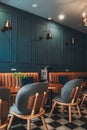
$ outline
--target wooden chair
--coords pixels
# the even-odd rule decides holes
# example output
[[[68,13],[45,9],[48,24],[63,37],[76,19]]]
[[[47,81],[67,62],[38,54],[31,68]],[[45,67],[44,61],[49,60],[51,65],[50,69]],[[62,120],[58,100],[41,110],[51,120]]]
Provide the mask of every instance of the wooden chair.
[[[82,99],[81,106],[82,106],[84,102],[87,98],[87,90],[83,92],[82,95]]]
[[[55,97],[54,96],[52,108],[50,112],[50,116],[52,114],[54,109],[56,105],[61,105],[64,109],[64,107],[68,107],[69,113],[69,122],[71,122],[72,121],[71,116],[71,108],[74,106],[76,106],[80,117],[81,117],[81,114],[79,106],[79,99],[81,92],[82,88],[79,86],[80,87],[72,86],[72,88],[70,92],[70,95],[66,94],[64,94],[69,96],[66,101],[65,99],[64,101],[64,99],[60,97],[61,98]],[[78,81],[77,79],[77,82],[74,80],[73,79],[74,83],[71,81],[68,82],[73,83],[72,85],[78,84],[79,79]],[[67,85],[68,84],[64,85],[67,86]],[[67,87],[63,88],[64,89]],[[66,97],[64,98],[66,99]]]
[[[81,106],[82,106],[84,102],[87,98],[87,81],[85,81],[84,83],[83,81],[82,88],[82,97]]]
[[[4,87],[0,88],[0,130],[6,129],[8,124],[8,120],[9,120],[8,116],[10,105],[10,100],[11,96],[10,91],[8,88],[2,88]]]
[[[11,126],[13,120],[15,116],[22,119],[26,119],[27,121],[27,130],[30,130],[31,128],[31,123],[32,119],[37,118],[39,118],[40,117],[42,121],[44,128],[44,130],[48,130],[44,117],[45,112],[44,105],[46,103],[47,97],[47,92],[48,84],[46,83],[31,83],[33,84],[26,85],[21,88],[18,92],[17,97],[16,95],[16,100],[15,105],[12,106],[11,109],[10,113],[12,114],[10,121],[8,125],[8,126],[7,130],[9,130]]]

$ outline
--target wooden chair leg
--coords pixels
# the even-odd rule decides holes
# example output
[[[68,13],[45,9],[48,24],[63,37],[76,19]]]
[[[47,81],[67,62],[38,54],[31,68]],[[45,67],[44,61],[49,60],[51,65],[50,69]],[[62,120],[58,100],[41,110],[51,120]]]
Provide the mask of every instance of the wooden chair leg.
[[[27,119],[27,130],[30,130],[31,128],[31,120],[29,119]]]
[[[71,124],[72,119],[71,121],[71,106],[69,106],[69,121]]]
[[[82,99],[81,105],[81,107],[84,101],[86,96],[84,95]]]
[[[79,116],[81,117],[81,112],[78,104],[77,107],[77,108]]]
[[[65,106],[61,106],[62,108],[62,115],[64,112]]]
[[[10,119],[9,123],[7,127],[7,130],[10,130],[11,125],[14,118],[14,115],[12,115]]]
[[[47,125],[45,121],[44,116],[42,114],[41,118],[44,128],[44,130],[48,130]]]
[[[52,106],[52,108],[50,112],[50,114],[51,116],[56,105],[56,102],[54,102]]]

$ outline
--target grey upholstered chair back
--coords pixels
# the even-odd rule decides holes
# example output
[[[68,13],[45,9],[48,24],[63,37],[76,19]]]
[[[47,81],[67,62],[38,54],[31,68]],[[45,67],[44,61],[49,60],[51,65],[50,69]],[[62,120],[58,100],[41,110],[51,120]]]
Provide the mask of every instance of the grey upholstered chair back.
[[[29,111],[27,107],[27,103],[29,106],[28,101],[30,96],[34,95],[38,92],[40,94],[44,92],[45,91],[47,91],[48,85],[48,83],[44,82],[39,82],[41,83],[36,83],[28,84],[22,87],[18,92],[16,98],[15,105],[15,109],[16,113],[25,114],[29,114]]]
[[[72,99],[70,97],[71,92],[73,88],[78,86],[79,87],[80,87],[83,81],[83,79],[75,79],[68,81],[63,87],[61,93],[61,99],[65,102],[71,102]]]

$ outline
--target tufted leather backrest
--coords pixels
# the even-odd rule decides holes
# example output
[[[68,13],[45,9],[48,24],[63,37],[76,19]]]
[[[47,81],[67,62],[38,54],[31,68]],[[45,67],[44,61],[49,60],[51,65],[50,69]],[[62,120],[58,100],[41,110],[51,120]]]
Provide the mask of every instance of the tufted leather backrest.
[[[16,85],[16,81],[14,76],[13,73],[0,73],[0,86],[5,86],[10,88],[11,87],[15,87]],[[34,82],[38,82],[39,80],[39,76],[37,72],[25,72],[27,73],[22,73],[20,74],[25,74],[27,77],[32,76],[34,78]],[[19,80],[18,85],[19,86],[21,86],[20,78],[18,76],[18,82]]]
[[[60,83],[59,78],[59,76],[67,76],[68,80],[68,81],[73,79],[77,79],[81,77],[81,78],[84,77],[82,78],[87,77],[87,72],[50,72],[49,75],[49,82],[54,83]]]

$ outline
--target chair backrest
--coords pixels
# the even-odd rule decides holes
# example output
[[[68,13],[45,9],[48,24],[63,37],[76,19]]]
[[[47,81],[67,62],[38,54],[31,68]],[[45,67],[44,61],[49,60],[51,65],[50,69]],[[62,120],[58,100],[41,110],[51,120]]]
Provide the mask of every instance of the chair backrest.
[[[72,99],[70,97],[71,92],[73,88],[77,86],[80,87],[83,81],[83,79],[73,79],[75,80],[71,80],[66,83],[63,87],[61,93],[61,99],[65,102],[71,102]]]
[[[32,112],[32,108],[34,110],[33,113],[33,114],[38,111],[39,111],[40,108],[43,107],[44,103],[45,103],[46,95],[47,95],[46,92],[48,88],[48,83],[44,82],[39,82],[41,83],[34,83],[23,86],[18,92],[16,98],[15,104],[17,109],[20,113],[21,114],[30,114]]]
[[[33,115],[39,112],[40,112],[40,111],[43,107],[46,102],[47,94],[47,92],[45,92],[41,94],[37,93],[35,95],[31,96],[30,97],[28,101],[27,109],[28,107],[28,109],[31,113],[31,115]]]
[[[80,97],[81,95],[82,89],[81,85],[80,87],[76,87],[72,89],[70,96],[71,100],[72,100],[71,103],[76,103]]]
[[[0,130],[2,128],[2,124],[4,128],[4,125],[3,124],[7,121],[8,117],[8,115],[10,107],[11,96],[10,89],[3,87],[1,87],[0,90]]]

